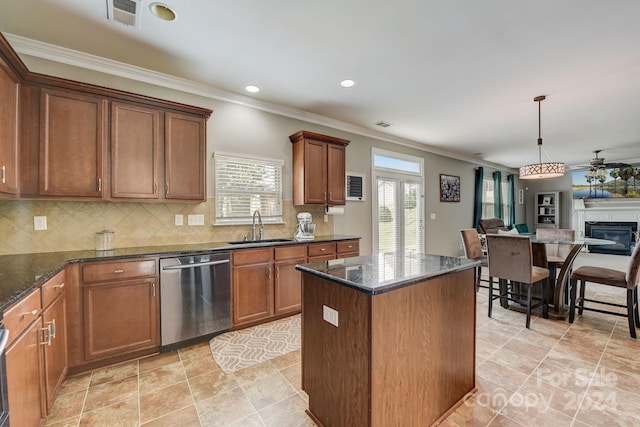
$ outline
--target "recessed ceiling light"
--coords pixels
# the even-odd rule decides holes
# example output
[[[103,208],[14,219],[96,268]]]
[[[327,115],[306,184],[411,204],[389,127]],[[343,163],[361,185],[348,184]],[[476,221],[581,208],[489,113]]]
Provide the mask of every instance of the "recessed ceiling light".
[[[256,93],[260,91],[260,88],[254,85],[249,85],[245,87],[245,90],[252,93]]]
[[[355,85],[355,81],[349,79],[345,79],[340,83],[342,87],[348,88],[353,86]]]
[[[158,2],[154,2],[149,5],[150,12],[157,17],[165,21],[173,21],[177,19],[177,14],[167,5],[163,3]]]

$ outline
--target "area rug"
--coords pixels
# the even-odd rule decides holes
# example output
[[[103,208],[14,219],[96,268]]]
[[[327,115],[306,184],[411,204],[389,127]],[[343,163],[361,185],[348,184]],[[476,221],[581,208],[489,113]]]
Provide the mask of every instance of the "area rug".
[[[215,361],[225,373],[231,373],[300,349],[301,319],[299,314],[294,316],[236,331],[228,332],[215,337],[210,342],[211,351]]]

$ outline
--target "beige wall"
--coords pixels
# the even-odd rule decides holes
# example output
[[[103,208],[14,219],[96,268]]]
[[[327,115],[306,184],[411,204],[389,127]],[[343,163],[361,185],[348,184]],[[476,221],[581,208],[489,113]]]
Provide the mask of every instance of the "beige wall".
[[[214,151],[280,159],[284,160],[283,190],[286,208],[287,224],[283,226],[267,226],[267,237],[289,237],[295,231],[295,212],[311,210],[320,234],[345,234],[362,236],[361,254],[369,254],[372,246],[371,148],[375,147],[425,158],[425,239],[427,252],[448,255],[462,255],[459,230],[472,225],[475,164],[437,155],[413,148],[386,142],[267,112],[237,104],[221,101],[31,57],[22,57],[30,71],[58,76],[212,109],[213,113],[207,124],[207,185],[209,202],[200,204],[160,204],[89,202],[0,201],[0,254],[82,249],[94,248],[94,233],[105,227],[116,231],[116,247],[144,245],[236,240],[248,231],[248,227],[212,227],[210,220],[205,227],[177,227],[173,225],[173,214],[204,213],[206,218],[212,218],[214,190],[213,169],[213,155]],[[302,129],[323,133],[350,140],[351,144],[347,148],[347,171],[366,174],[366,202],[348,201],[343,216],[330,217],[328,223],[323,222],[322,208],[294,208],[291,204],[291,145],[287,136]],[[439,173],[461,176],[461,203],[440,203],[439,198]],[[48,215],[49,231],[33,232],[33,215]],[[524,222],[524,206],[518,206],[516,222]],[[435,220],[429,219],[432,212],[437,216]],[[493,172],[485,168],[485,174]]]

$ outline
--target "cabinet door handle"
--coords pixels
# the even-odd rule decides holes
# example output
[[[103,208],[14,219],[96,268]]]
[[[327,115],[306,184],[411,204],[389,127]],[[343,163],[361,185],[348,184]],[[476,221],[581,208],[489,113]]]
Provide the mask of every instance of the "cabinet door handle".
[[[115,273],[119,274],[124,272],[124,270],[122,269],[118,269],[114,270],[114,272]]]
[[[64,282],[58,285],[53,286],[60,289],[64,288],[65,284]]]
[[[102,190],[102,179],[100,178],[98,178],[98,192],[101,192]]]
[[[50,326],[48,326],[51,336],[51,338],[54,339],[56,338],[56,329],[57,331],[56,325],[56,321],[54,318],[52,321],[48,322],[45,323]]]
[[[320,248],[321,253],[322,252],[326,251],[326,248]]]
[[[154,184],[154,193],[157,194],[158,194],[158,184],[156,181]]]
[[[350,249],[354,247],[352,245],[348,245],[348,249]]]
[[[279,278],[279,268],[280,270],[279,266],[276,266],[275,271],[275,277],[278,278]]]
[[[152,296],[155,297],[156,295],[156,286],[154,281],[152,284]]]
[[[169,194],[170,187],[169,186],[169,182],[164,183],[166,184],[166,188],[165,186],[166,189],[165,196],[168,196]]]
[[[2,165],[1,170],[1,175],[2,183],[5,184],[6,182],[6,166],[4,165]]]
[[[268,271],[268,279],[271,279],[271,268],[269,267],[267,271]]]
[[[330,190],[329,195],[329,200],[332,201],[333,200],[332,197],[332,193]]]
[[[41,345],[46,345],[50,346],[52,337],[51,336],[51,331],[49,327],[45,328],[40,328],[40,331],[44,332],[46,337],[44,341],[40,342]]]
[[[33,316],[37,315],[38,311],[38,310],[35,309],[29,312],[23,313],[23,316],[33,315]]]
[[[327,199],[327,195],[326,190],[323,194],[324,201],[328,200]]]

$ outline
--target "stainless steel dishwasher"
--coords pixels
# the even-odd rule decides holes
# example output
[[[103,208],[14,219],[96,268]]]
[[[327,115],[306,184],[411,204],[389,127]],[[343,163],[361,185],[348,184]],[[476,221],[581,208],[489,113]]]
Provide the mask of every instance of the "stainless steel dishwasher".
[[[211,253],[160,259],[161,335],[161,346],[163,347],[228,330],[231,326],[231,273],[229,252],[215,252]]]

